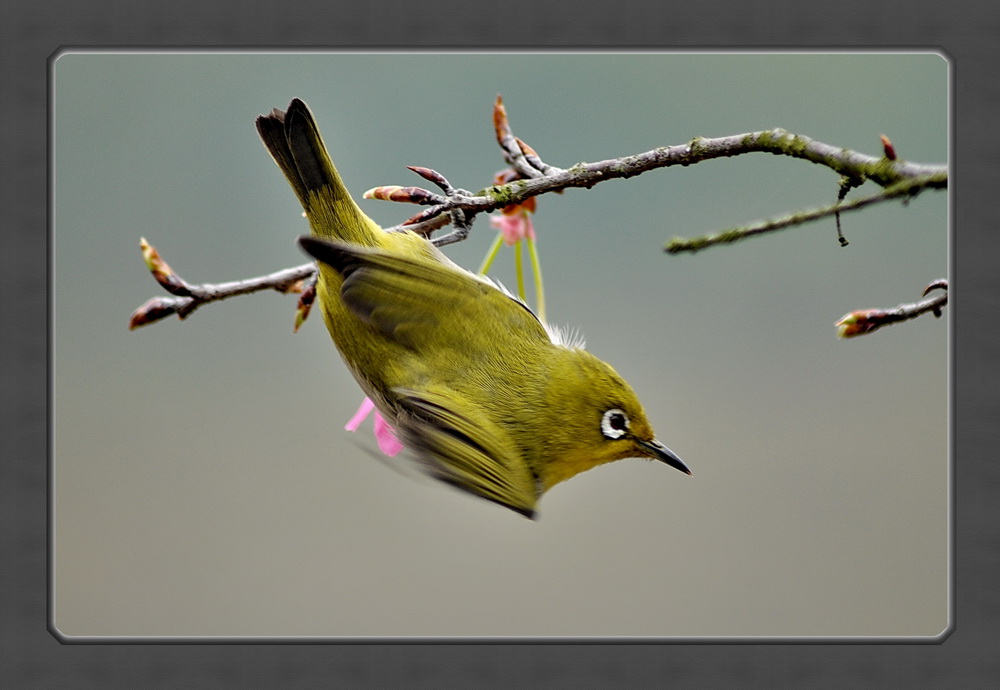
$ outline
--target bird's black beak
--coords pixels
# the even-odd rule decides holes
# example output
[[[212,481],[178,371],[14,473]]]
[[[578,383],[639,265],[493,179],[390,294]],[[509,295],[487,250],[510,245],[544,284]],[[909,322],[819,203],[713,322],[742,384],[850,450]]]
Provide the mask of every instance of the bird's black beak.
[[[691,475],[692,473],[679,457],[664,445],[655,439],[648,441],[636,438],[635,440],[639,446],[649,451],[652,457],[686,474]]]

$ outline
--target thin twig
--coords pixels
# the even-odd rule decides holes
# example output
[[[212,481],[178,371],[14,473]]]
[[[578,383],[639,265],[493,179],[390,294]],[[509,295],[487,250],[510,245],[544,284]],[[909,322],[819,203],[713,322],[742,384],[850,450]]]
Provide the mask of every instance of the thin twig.
[[[838,329],[838,337],[850,338],[871,333],[883,326],[916,318],[929,312],[940,318],[942,310],[948,301],[948,280],[938,279],[929,284],[923,291],[923,296],[934,290],[942,290],[938,295],[912,303],[901,304],[891,309],[874,309],[856,310],[845,315],[835,325]]]
[[[779,218],[762,221],[745,226],[729,229],[713,234],[687,239],[676,238],[667,243],[664,249],[667,253],[674,254],[685,252],[695,252],[714,245],[730,243],[749,237],[800,225],[826,217],[860,209],[874,204],[892,200],[902,197],[912,197],[924,189],[944,187],[947,183],[947,174],[941,174],[922,178],[902,181],[884,189],[876,194],[846,202],[839,202],[825,207],[793,213]],[[846,240],[842,240],[842,245],[846,245]]]
[[[130,330],[152,323],[175,313],[182,320],[201,306],[235,296],[267,290],[274,290],[282,293],[299,292],[316,278],[317,268],[313,262],[266,275],[248,279],[215,284],[190,284],[179,277],[159,256],[158,252],[143,239],[142,246],[147,263],[156,280],[166,289],[175,295],[171,297],[153,297],[131,314],[129,325]]]

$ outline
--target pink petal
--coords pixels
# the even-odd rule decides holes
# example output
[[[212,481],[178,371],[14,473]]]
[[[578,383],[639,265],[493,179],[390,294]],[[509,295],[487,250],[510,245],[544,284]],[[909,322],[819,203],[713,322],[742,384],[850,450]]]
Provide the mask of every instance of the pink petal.
[[[504,243],[510,246],[518,243],[526,236],[534,240],[535,236],[532,222],[528,213],[523,211],[512,215],[505,214],[498,216],[490,216],[490,222],[491,226],[503,233]]]
[[[356,413],[349,421],[344,428],[349,431],[355,431],[361,423],[371,412],[374,408],[374,404],[367,396]]]
[[[396,436],[394,431],[378,411],[375,411],[374,432],[380,450],[386,455],[392,457],[398,454],[404,447]],[[344,428],[349,431],[355,431],[375,408],[372,401],[366,397],[356,413],[349,421]]]
[[[402,443],[397,438],[393,429],[385,420],[379,412],[376,412],[374,427],[375,427],[375,434],[379,448],[387,456],[392,457],[398,454],[404,447]]]

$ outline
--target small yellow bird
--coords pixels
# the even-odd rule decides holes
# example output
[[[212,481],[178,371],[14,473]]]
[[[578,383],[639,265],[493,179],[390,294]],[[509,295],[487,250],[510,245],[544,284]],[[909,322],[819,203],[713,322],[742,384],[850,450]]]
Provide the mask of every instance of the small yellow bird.
[[[540,496],[556,484],[592,467],[627,457],[654,458],[690,475],[685,463],[656,439],[635,392],[609,365],[562,338],[559,332],[542,323],[525,304],[488,279],[459,268],[427,240],[411,232],[386,232],[364,214],[351,197],[328,154],[312,114],[304,102],[294,98],[284,113],[277,109],[256,119],[259,135],[304,207],[313,236],[300,238],[300,245],[319,262],[317,297],[329,332],[351,373],[406,446],[432,476],[533,519]]]

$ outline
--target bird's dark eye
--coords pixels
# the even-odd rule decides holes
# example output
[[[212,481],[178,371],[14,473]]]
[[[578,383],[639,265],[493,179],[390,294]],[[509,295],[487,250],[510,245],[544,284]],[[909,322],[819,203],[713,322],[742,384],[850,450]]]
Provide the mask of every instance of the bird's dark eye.
[[[605,412],[602,418],[601,425],[602,434],[609,439],[617,439],[622,437],[626,432],[629,426],[629,421],[627,416],[621,409],[610,409]]]

